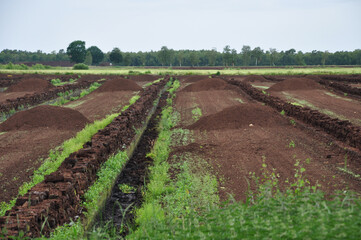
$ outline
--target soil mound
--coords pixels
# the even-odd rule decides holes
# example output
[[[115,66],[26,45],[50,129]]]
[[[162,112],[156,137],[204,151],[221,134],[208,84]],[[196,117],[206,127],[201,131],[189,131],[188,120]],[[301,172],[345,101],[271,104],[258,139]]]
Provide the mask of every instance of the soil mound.
[[[187,92],[196,92],[200,91],[217,90],[224,90],[233,89],[231,85],[230,85],[225,81],[221,79],[217,78],[208,78],[196,82],[187,86],[183,89],[180,91]]]
[[[267,82],[267,79],[260,75],[249,75],[251,76],[247,76],[244,80],[244,82],[256,82],[254,81],[263,82]]]
[[[323,87],[320,85],[315,81],[311,79],[307,78],[290,78],[292,79],[287,79],[281,82],[275,84],[266,91],[268,91],[272,92],[272,91],[276,92],[281,91],[303,90],[309,90],[320,89]]]
[[[32,78],[28,79],[24,79],[19,82],[16,84],[9,87],[6,91],[7,92],[43,92],[49,89],[54,88],[54,86],[46,80],[45,79],[35,78]]]
[[[200,131],[209,130],[236,129],[248,127],[253,127],[249,125],[251,124],[254,126],[268,127],[280,124],[284,120],[267,107],[257,104],[249,104],[245,105],[233,106],[225,109],[217,113],[207,116],[202,117],[195,123],[187,127],[192,130],[202,130]]]
[[[187,76],[183,77],[184,82],[187,83],[194,83],[202,80],[206,80],[210,78],[209,77],[204,75],[190,75],[192,76]]]
[[[136,81],[154,81],[160,78],[160,76],[150,75],[131,75],[130,78],[131,80]]]
[[[98,92],[105,92],[124,91],[139,91],[143,89],[136,83],[133,80],[121,78],[116,78],[107,81],[95,91]]]
[[[0,131],[25,130],[36,129],[34,128],[44,127],[53,128],[63,130],[81,130],[89,121],[86,117],[79,112],[73,109],[54,106],[43,105],[27,110],[16,113],[7,120],[0,125]]]

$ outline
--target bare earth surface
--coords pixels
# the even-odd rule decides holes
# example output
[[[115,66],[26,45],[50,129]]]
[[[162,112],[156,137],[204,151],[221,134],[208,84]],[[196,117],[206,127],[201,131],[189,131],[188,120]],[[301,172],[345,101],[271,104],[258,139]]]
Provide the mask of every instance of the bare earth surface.
[[[0,92],[0,103],[6,102],[7,99],[15,99],[20,97],[24,97],[27,94],[32,94],[35,92]]]
[[[12,131],[0,134],[0,189],[4,194],[0,194],[0,201],[8,201],[15,197],[22,183],[30,180],[34,170],[38,168],[42,163],[41,158],[46,158],[50,150],[60,145],[66,140],[75,136],[78,131],[71,130],[60,130],[52,128],[37,128],[32,130],[22,131]],[[95,120],[103,119],[106,115],[120,111],[122,107],[128,104],[131,97],[137,93],[133,91],[115,91],[111,92],[94,92],[82,98],[64,105],[64,107],[68,107],[78,111],[84,115],[91,123]]]
[[[250,172],[254,172],[260,177],[263,160],[267,165],[267,169],[271,171],[273,167],[279,175],[280,186],[284,185],[286,179],[293,180],[296,161],[300,161],[306,170],[305,174],[312,184],[319,183],[326,192],[330,193],[337,189],[349,188],[361,192],[361,184],[360,180],[342,172],[337,167],[344,167],[345,152],[336,147],[333,139],[320,133],[309,127],[305,128],[302,124],[297,122],[295,127],[287,118],[270,108],[252,100],[245,93],[230,90],[214,91],[184,92],[180,89],[177,93],[175,107],[181,116],[181,122],[178,127],[192,129],[194,142],[182,148],[181,153],[190,152],[203,158],[210,164],[220,183],[219,191],[221,200],[227,200],[231,193],[237,200],[244,200],[248,189],[248,182],[253,189],[252,179],[248,176]],[[348,168],[356,174],[361,174],[360,159],[358,155],[348,159]],[[192,117],[192,111],[195,107],[199,107],[203,114],[200,120],[203,124],[197,124]],[[261,124],[263,121],[257,121],[258,117],[262,119],[267,119],[267,124]],[[227,110],[235,111],[236,116],[232,116],[232,112]],[[180,86],[184,87],[188,83],[184,83]],[[174,149],[175,153],[181,150]],[[242,123],[236,122],[238,118]],[[236,106],[248,106],[242,108]],[[225,117],[221,118],[223,113]],[[240,111],[244,111],[244,115]]]
[[[298,90],[292,91],[272,92],[271,95],[279,97],[282,99],[292,102],[294,98],[302,100],[306,100],[310,105],[305,104],[301,104],[320,111],[331,116],[332,117],[336,118],[336,117],[344,120],[348,120],[354,124],[361,125],[361,101],[354,99],[349,98],[345,96],[341,96],[326,90]]]
[[[133,91],[115,91],[113,92],[102,92],[98,93],[94,92],[78,100],[64,105],[66,107],[72,108],[78,111],[88,118],[91,121],[98,120],[103,118],[107,115],[113,113],[120,112],[121,108],[129,103],[130,98],[137,93]]]

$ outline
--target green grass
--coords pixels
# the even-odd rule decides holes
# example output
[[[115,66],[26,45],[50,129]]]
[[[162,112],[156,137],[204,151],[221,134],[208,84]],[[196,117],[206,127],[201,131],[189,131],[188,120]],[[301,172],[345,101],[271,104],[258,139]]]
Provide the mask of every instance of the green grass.
[[[149,69],[145,68],[127,67],[92,67],[88,70],[73,70],[69,68],[42,69],[38,70],[22,70],[0,69],[0,73],[16,74],[21,73],[30,73],[53,74],[104,74],[127,75],[135,75],[132,73],[137,72],[137,74],[172,75],[212,75],[218,72],[222,75],[248,75],[252,74],[257,75],[286,75],[309,74],[361,74],[361,67],[356,67],[352,68],[324,67],[306,68],[302,69],[298,68],[288,68],[256,69],[234,69],[212,70],[188,70],[166,69],[160,69],[153,68]]]
[[[148,83],[143,86],[143,88],[145,88],[159,82],[165,78],[160,78],[152,82]]]
[[[179,144],[184,144],[189,143],[190,137],[190,132],[179,128],[171,129],[176,125],[179,120],[179,115],[173,110],[172,103],[173,96],[168,100],[168,104],[163,110],[159,127],[160,131],[159,136],[152,150],[148,155],[154,160],[154,165],[149,168],[150,175],[149,182],[146,186],[144,202],[141,208],[136,211],[136,224],[139,226],[126,238],[133,239],[141,238],[146,235],[148,224],[154,222],[163,222],[170,218],[173,221],[178,221],[180,217],[185,216],[205,206],[212,206],[219,203],[219,198],[217,194],[217,182],[214,176],[205,171],[204,165],[207,165],[205,161],[193,156],[187,155],[183,155],[174,159],[174,163],[169,162],[170,145]],[[170,179],[170,168],[178,173],[175,180]],[[175,87],[170,91],[174,92]]]
[[[69,79],[69,81],[62,82],[59,78],[55,79],[51,79],[51,83],[55,86],[62,86],[67,84],[71,84],[75,82],[77,80],[75,79]]]
[[[312,186],[304,176],[306,170],[299,161],[295,163],[295,181],[287,181],[286,189],[281,191],[279,187],[278,174],[268,169],[265,161],[262,166],[262,177],[257,177],[252,173],[253,180],[259,188],[255,192],[249,191],[246,202],[236,202],[231,199],[219,206],[208,206],[198,211],[192,211],[175,219],[163,214],[161,218],[154,217],[147,220],[147,224],[143,226],[143,231],[137,235],[130,235],[129,239],[358,239],[361,234],[361,202],[360,195],[348,191],[325,197],[324,193],[318,190],[316,186]],[[161,212],[162,208],[150,208],[148,212],[155,211]]]
[[[201,118],[202,114],[202,110],[198,107],[197,107],[193,109],[192,112],[192,119],[195,121],[197,121]]]
[[[254,87],[260,89],[265,90],[269,88],[268,86],[258,86],[260,85],[250,84]]]
[[[59,93],[59,99],[54,103],[50,105],[59,106],[60,106],[65,104],[71,101],[74,101],[79,99],[89,94],[94,91],[101,86],[101,84],[97,82],[95,82],[91,84],[89,88],[81,91],[79,95],[80,96],[69,97],[72,93],[72,91],[70,92],[67,91],[63,93]]]
[[[352,99],[347,98],[343,97],[340,96],[327,91],[324,91],[325,94],[335,98],[344,100],[345,101],[352,102]],[[346,95],[348,94],[344,95],[344,96],[348,96]]]

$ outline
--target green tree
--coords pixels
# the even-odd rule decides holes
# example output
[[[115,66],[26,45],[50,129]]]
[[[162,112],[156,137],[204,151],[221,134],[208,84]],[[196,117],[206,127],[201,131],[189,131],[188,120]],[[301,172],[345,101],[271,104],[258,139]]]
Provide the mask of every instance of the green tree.
[[[231,50],[229,45],[226,45],[223,50],[223,58],[224,64],[225,66],[229,66],[231,61],[232,56],[231,54]]]
[[[123,61],[125,66],[130,66],[132,62],[131,54],[129,53],[125,53]]]
[[[91,54],[92,58],[92,64],[95,65],[99,64],[104,58],[104,54],[99,48],[95,46],[91,46],[88,50]]]
[[[199,55],[197,51],[191,51],[189,55],[189,60],[192,66],[198,65],[199,61]]]
[[[212,48],[212,50],[208,51],[207,52],[207,56],[209,65],[211,66],[215,66],[217,57],[217,50],[216,48]]]
[[[259,47],[257,47],[252,50],[252,55],[255,59],[255,65],[258,66],[258,64],[261,60],[262,54],[263,56],[263,50]]]
[[[159,62],[163,65],[161,66],[167,65],[171,65],[172,51],[173,50],[168,49],[166,46],[162,46],[160,51],[158,52],[158,56]]]
[[[109,55],[109,58],[112,63],[116,65],[118,65],[122,62],[123,58],[122,54],[119,48],[114,48]]]
[[[274,48],[270,48],[270,64],[271,66],[275,66],[275,62],[276,62],[278,57],[278,53],[276,49]]]
[[[242,52],[243,65],[248,66],[250,62],[251,58],[251,47],[247,45],[244,45],[242,48],[241,52]]]
[[[67,54],[72,62],[79,63],[80,63],[84,62],[86,55],[85,41],[82,41],[78,40],[76,41],[72,41],[74,42],[70,43],[67,49]]]
[[[90,51],[87,51],[85,59],[84,64],[88,65],[88,66],[92,64],[92,55]]]
[[[180,67],[181,65],[182,67],[182,64],[184,60],[184,51],[180,50],[179,51],[175,53],[175,57]]]
[[[327,60],[329,56],[329,53],[326,49],[326,51],[322,53],[322,57],[321,62],[323,66],[325,65],[326,61]]]
[[[236,66],[235,65],[237,61],[238,53],[237,55],[237,50],[236,49],[232,49],[231,52],[231,58],[232,66]]]

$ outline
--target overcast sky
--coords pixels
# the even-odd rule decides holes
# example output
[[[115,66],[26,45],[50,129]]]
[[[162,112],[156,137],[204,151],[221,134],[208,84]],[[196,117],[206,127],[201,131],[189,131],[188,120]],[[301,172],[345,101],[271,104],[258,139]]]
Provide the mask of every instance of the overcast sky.
[[[226,44],[240,52],[243,45],[249,45],[253,48],[258,46],[265,50],[272,48],[279,50],[287,50],[291,48],[302,51],[327,50],[331,52],[344,50],[351,51],[361,48],[361,0],[205,0],[0,0],[0,51],[4,49],[16,49],[32,51],[41,50],[48,53],[53,50],[66,49],[70,42],[77,40],[82,40],[86,42],[86,48],[95,45],[105,52],[117,47],[124,51],[143,51],[158,50],[163,46],[175,49],[209,49],[216,48],[220,52]]]

